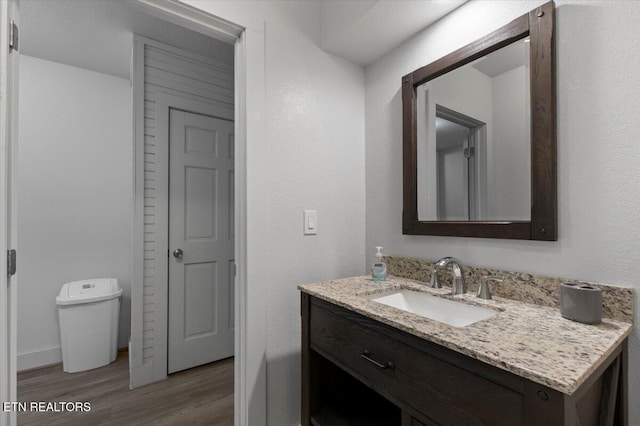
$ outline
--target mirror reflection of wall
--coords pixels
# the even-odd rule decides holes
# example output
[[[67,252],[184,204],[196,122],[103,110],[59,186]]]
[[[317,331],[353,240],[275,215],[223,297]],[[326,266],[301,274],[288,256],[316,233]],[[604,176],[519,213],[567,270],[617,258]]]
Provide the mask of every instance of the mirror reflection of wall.
[[[526,39],[514,43],[419,86],[417,91],[418,143],[418,206],[419,220],[440,221],[530,221],[531,197],[530,146],[529,45]]]

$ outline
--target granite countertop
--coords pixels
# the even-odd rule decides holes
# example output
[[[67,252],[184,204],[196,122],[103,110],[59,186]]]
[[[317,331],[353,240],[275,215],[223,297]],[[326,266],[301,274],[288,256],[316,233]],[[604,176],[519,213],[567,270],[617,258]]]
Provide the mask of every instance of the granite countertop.
[[[470,293],[454,296],[448,295],[450,288],[432,289],[422,282],[391,276],[383,283],[374,283],[368,275],[298,286],[299,290],[422,338],[546,386],[569,395],[576,391],[580,386],[630,333],[632,324],[605,318],[599,325],[587,325],[562,318],[559,309],[520,302],[494,296],[494,300],[480,300]],[[451,326],[408,312],[372,301],[363,296],[396,290],[402,288],[426,292],[500,311],[495,316],[461,328]]]

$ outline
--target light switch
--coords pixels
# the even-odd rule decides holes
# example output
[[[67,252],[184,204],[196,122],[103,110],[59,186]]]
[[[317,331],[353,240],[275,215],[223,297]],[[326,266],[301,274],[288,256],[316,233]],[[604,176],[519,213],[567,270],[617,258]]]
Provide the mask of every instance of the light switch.
[[[317,234],[318,223],[317,210],[304,210],[304,235],[313,235]]]

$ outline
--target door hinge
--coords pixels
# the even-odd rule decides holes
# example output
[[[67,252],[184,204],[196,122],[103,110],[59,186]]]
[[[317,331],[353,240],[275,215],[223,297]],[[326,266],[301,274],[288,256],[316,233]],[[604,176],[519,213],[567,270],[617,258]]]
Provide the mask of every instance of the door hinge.
[[[13,51],[18,51],[19,43],[19,30],[17,25],[13,19],[11,21],[10,19],[9,34],[9,47],[10,51],[15,50]]]
[[[475,154],[475,148],[473,147],[469,147],[471,148],[465,148],[464,151],[464,157],[467,158],[473,157]]]
[[[16,262],[17,254],[16,250],[12,249],[7,251],[7,274],[9,277],[15,275],[16,271]]]

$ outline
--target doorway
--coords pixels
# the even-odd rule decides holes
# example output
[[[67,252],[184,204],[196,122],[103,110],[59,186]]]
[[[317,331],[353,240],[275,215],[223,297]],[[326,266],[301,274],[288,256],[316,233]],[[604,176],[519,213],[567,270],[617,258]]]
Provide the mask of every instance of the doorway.
[[[237,266],[235,308],[236,349],[235,388],[235,421],[239,424],[264,424],[266,408],[266,375],[265,370],[266,332],[264,299],[266,295],[265,289],[258,280],[253,280],[257,284],[249,285],[249,278],[263,270],[261,258],[264,241],[258,230],[263,229],[266,187],[263,177],[267,169],[262,159],[266,150],[262,140],[265,133],[265,42],[264,19],[252,14],[241,14],[211,2],[203,6],[202,10],[177,2],[156,3],[144,0],[127,3],[144,10],[151,15],[160,17],[172,23],[196,29],[202,33],[225,41],[235,46],[236,130],[236,168],[235,172],[236,210],[236,262]],[[59,30],[69,28],[63,22],[78,23],[91,25],[91,21],[79,21],[72,17],[73,13],[65,13],[62,20],[51,19]],[[0,377],[0,383],[6,388],[15,390],[15,363],[7,376]],[[85,38],[75,36],[71,44],[57,43],[65,52],[73,52],[70,46],[78,43],[94,47]],[[15,358],[17,350],[6,347],[1,356]],[[78,2],[82,4],[104,5],[109,2]],[[251,238],[247,231],[247,221],[253,224]],[[52,5],[58,2],[34,2],[39,5]],[[141,297],[143,289],[135,288]],[[132,267],[139,267],[135,258]],[[248,258],[252,259],[250,269],[247,262]],[[72,10],[76,5],[68,2]],[[51,16],[47,12],[40,16]],[[21,35],[26,34],[21,27]]]
[[[486,177],[483,172],[483,167],[486,150],[486,123],[443,106],[436,103],[435,107],[436,161],[437,219],[441,221],[467,221],[480,220],[482,215],[481,210],[482,191],[486,184]]]
[[[57,109],[62,110],[61,104],[69,106],[67,115],[72,118],[68,121],[53,121],[50,127],[34,120],[31,128],[40,132],[35,139],[43,142],[44,146],[30,148],[24,145],[24,154],[39,155],[41,162],[49,164],[68,180],[57,182],[54,175],[48,173],[49,169],[41,169],[32,174],[35,186],[39,185],[43,191],[40,195],[52,197],[39,204],[41,208],[31,210],[29,214],[45,213],[40,219],[53,219],[52,210],[56,212],[56,223],[46,226],[46,232],[29,239],[27,231],[20,233],[24,243],[21,248],[21,292],[26,295],[30,284],[37,287],[37,294],[46,309],[36,308],[38,315],[30,315],[25,310],[25,315],[34,319],[20,322],[40,331],[41,335],[55,338],[58,328],[54,299],[62,284],[72,280],[112,274],[114,262],[124,266],[117,272],[119,280],[123,286],[131,284],[130,272],[125,270],[131,263],[131,164],[132,149],[131,131],[103,138],[113,122],[100,115],[93,121],[104,126],[83,131],[72,150],[66,151],[59,148],[70,140],[56,135],[56,125],[77,129],[87,126],[89,122],[80,118],[82,114],[91,110],[85,104],[73,103],[69,91],[64,91],[62,86],[48,87],[60,91],[51,97],[52,101],[59,100]],[[50,66],[62,75],[69,74],[69,69],[79,69],[78,73],[84,75],[90,74],[96,79],[110,82],[104,84],[104,92],[87,100],[89,106],[109,104],[112,111],[122,110],[131,126],[131,90],[128,79],[124,76],[108,76],[108,71],[85,68],[79,64],[63,64],[59,58],[60,64]],[[19,354],[19,361],[27,361],[27,369],[59,362],[60,346],[47,342],[43,348],[28,349]],[[29,54],[28,44],[30,31],[26,25],[21,30],[22,54]],[[92,84],[84,85],[85,80],[69,78],[71,84],[75,83],[79,92],[91,93]],[[119,324],[128,326],[130,318],[126,312],[130,301],[125,299],[123,312]],[[128,342],[128,327],[121,327],[120,347],[126,347]],[[112,87],[117,87],[118,100],[123,91],[129,96],[119,106],[115,105],[116,93]],[[56,63],[56,58],[49,57],[41,60],[32,60],[29,66],[34,70],[34,62]],[[72,6],[62,2],[45,2],[48,8]],[[233,100],[233,65],[231,65],[229,84],[231,88],[228,97]],[[108,194],[118,198],[118,205],[104,203]],[[129,46],[125,51],[127,75],[130,63],[130,40]],[[100,8],[107,4],[125,5],[119,2],[100,2],[90,6]],[[224,118],[233,120],[233,102],[225,109],[231,112]],[[98,246],[102,251],[106,246],[105,241],[110,241],[108,246],[117,256],[110,252],[96,251]],[[48,277],[44,279],[28,275],[36,271]],[[49,250],[44,244],[56,242],[58,248]],[[67,202],[61,200],[61,194],[75,197]],[[87,206],[97,207],[98,203],[104,208],[82,211]],[[39,341],[29,335],[24,335],[23,341]],[[94,143],[101,143],[101,150],[91,150]],[[56,210],[74,207],[71,214]],[[23,185],[21,194],[27,197],[35,195],[25,191]],[[38,264],[29,263],[29,251]],[[233,316],[235,309],[227,308],[227,316]],[[230,58],[233,62],[233,46],[229,45]],[[31,2],[30,7],[40,7],[40,2]],[[58,238],[52,237],[57,231],[65,234]],[[120,209],[121,205],[128,203],[129,210]],[[81,2],[74,6],[81,9],[85,3]],[[93,230],[94,234],[85,234],[86,229]],[[212,111],[213,115],[220,116],[219,111]],[[118,151],[116,161],[111,155]],[[39,240],[39,247],[31,242]],[[40,249],[40,253],[34,253],[34,248]],[[57,262],[59,254],[64,258]],[[76,230],[78,235],[71,237]],[[127,293],[134,289],[126,288]],[[74,49],[65,49],[68,53]],[[50,15],[42,12],[41,16]]]
[[[167,44],[135,35],[133,53],[133,81],[135,126],[134,203],[131,333],[129,348],[131,371],[131,387],[136,387],[164,379],[177,368],[187,368],[197,359],[209,359],[205,353],[197,354],[192,350],[215,352],[211,342],[218,336],[227,348],[233,346],[233,328],[229,321],[230,306],[224,308],[218,303],[235,303],[235,298],[228,297],[234,275],[228,269],[235,266],[234,256],[235,220],[229,220],[235,213],[230,182],[235,180],[235,159],[234,124],[233,67]],[[210,257],[225,253],[226,261],[200,262],[195,253],[210,250]],[[174,164],[174,159],[187,159],[194,165],[185,171],[185,163]],[[196,208],[184,208],[185,193]],[[170,354],[176,363],[169,367]],[[195,308],[202,309],[202,316],[196,314]],[[223,194],[226,200],[214,200]],[[221,338],[224,328],[227,338]],[[185,361],[176,361],[184,355]]]

